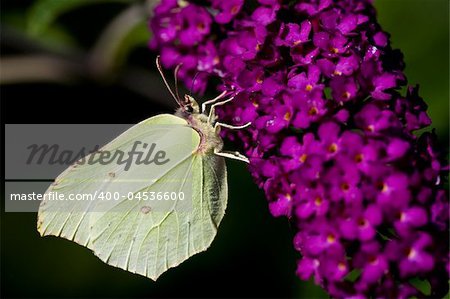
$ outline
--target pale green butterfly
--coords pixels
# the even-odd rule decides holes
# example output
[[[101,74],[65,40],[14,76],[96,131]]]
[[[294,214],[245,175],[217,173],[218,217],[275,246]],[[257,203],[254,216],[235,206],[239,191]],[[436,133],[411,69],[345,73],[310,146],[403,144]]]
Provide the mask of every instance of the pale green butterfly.
[[[217,106],[230,102],[233,98],[225,99],[226,91],[213,99],[203,103],[201,112],[197,103],[191,96],[185,95],[183,102],[180,98],[177,90],[173,92],[163,74],[158,56],[157,66],[170,93],[180,106],[175,115],[163,114],[148,119],[132,127],[102,148],[100,152],[92,155],[117,151],[130,152],[136,141],[149,143],[158,141],[170,158],[168,163],[161,165],[135,165],[127,171],[120,165],[110,163],[105,165],[95,164],[75,163],[58,176],[46,192],[62,194],[67,197],[71,194],[89,194],[97,200],[78,201],[68,200],[43,200],[39,208],[37,229],[42,236],[53,235],[72,240],[90,249],[105,263],[155,280],[169,268],[177,266],[191,256],[208,248],[215,237],[227,205],[227,177],[224,157],[240,160],[248,163],[248,159],[239,153],[222,151],[223,143],[219,135],[220,127],[239,129],[249,126],[232,126],[217,122],[214,110]],[[159,199],[151,201],[149,196],[174,190],[176,195],[188,193],[192,200],[189,204],[181,204],[181,197],[169,202]],[[147,194],[146,200],[130,200],[134,196]],[[110,199],[98,198],[100,194],[109,195]],[[211,104],[209,115],[205,114],[206,106]],[[178,66],[175,71],[175,87],[177,83]],[[122,196],[116,198],[115,193]]]

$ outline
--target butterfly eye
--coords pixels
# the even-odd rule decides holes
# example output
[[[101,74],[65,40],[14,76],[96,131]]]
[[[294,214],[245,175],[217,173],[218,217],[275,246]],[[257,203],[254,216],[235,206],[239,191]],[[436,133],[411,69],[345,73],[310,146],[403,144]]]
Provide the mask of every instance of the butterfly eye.
[[[189,113],[193,113],[194,111],[193,107],[190,105],[186,105],[184,108],[185,111]]]

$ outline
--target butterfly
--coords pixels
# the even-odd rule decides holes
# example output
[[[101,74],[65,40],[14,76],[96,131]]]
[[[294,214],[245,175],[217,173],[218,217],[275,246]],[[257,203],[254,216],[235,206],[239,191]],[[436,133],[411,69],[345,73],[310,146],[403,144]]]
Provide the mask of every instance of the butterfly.
[[[248,162],[248,158],[236,152],[223,151],[223,141],[219,135],[221,127],[232,129],[242,129],[250,125],[233,126],[216,121],[215,108],[232,101],[233,97],[227,98],[227,91],[223,92],[217,97],[202,104],[201,108],[192,96],[186,95],[181,99],[177,87],[174,93],[164,75],[159,57],[156,63],[165,85],[179,106],[175,115],[163,114],[149,118],[132,127],[94,153],[70,166],[55,179],[44,195],[44,199],[39,206],[37,228],[41,236],[53,235],[73,241],[88,248],[105,263],[155,280],[168,269],[176,266],[193,255],[207,249],[215,237],[227,205],[227,173],[224,157]],[[136,143],[142,151],[148,145],[157,145],[160,153],[164,153],[163,163],[139,163],[136,154],[136,161],[130,168],[121,163],[84,163],[93,155],[110,158],[116,152],[137,154]],[[66,200],[49,200],[45,194],[57,193]],[[179,69],[180,65],[175,68],[175,87]],[[205,112],[210,104],[209,114]]]

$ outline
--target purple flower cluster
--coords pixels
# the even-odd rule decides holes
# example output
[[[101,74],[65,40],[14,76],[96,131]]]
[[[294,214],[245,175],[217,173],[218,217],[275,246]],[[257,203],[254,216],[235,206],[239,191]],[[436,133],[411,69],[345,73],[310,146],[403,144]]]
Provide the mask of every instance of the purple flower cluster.
[[[413,277],[427,280],[431,286],[431,297],[442,297],[448,291],[449,267],[449,202],[444,180],[447,172],[440,153],[436,150],[434,133],[425,133],[418,137],[413,132],[428,126],[431,122],[417,87],[409,87],[405,96],[399,91],[406,83],[401,52],[391,49],[388,34],[382,31],[377,21],[374,8],[369,0],[303,0],[293,1],[271,0],[246,1],[240,0],[221,1],[217,0],[188,2],[183,0],[163,0],[157,8],[150,25],[154,36],[149,46],[160,51],[163,65],[170,69],[182,62],[180,76],[186,85],[201,93],[206,89],[209,80],[214,77],[222,79],[221,89],[228,89],[236,94],[236,99],[218,111],[221,120],[236,125],[252,122],[252,126],[244,131],[226,131],[224,136],[239,143],[250,160],[250,169],[258,185],[265,190],[271,213],[275,216],[286,216],[294,223],[296,230],[294,245],[301,255],[296,273],[303,280],[313,279],[335,298],[406,298],[424,295],[409,282]]]

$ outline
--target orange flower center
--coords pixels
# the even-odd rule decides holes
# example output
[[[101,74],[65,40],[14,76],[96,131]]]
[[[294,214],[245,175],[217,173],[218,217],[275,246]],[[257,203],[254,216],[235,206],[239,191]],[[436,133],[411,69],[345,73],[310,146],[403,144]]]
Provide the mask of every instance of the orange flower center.
[[[308,112],[309,115],[312,116],[317,115],[318,113],[318,109],[315,107],[311,107],[309,111]]]
[[[350,185],[347,183],[342,183],[341,185],[341,189],[345,192],[346,192],[350,189]]]
[[[328,151],[331,153],[335,153],[337,151],[338,147],[334,142],[333,144],[332,144],[328,147]]]
[[[341,271],[345,271],[347,269],[345,263],[341,262],[338,264],[338,269]]]
[[[261,75],[260,77],[259,75],[256,79],[256,81],[259,85],[260,84],[263,82],[263,76]]]
[[[368,223],[366,219],[361,219],[358,221],[358,225],[361,227],[366,227]]]
[[[289,121],[291,118],[291,113],[290,112],[286,112],[286,114],[284,116],[284,120]]]
[[[316,206],[320,206],[321,205],[323,201],[321,197],[316,197],[315,201],[314,202]]]
[[[303,154],[299,157],[299,161],[302,163],[304,163],[305,162],[307,158],[307,154]]]
[[[329,234],[327,237],[327,242],[330,243],[334,243],[336,241],[336,237],[332,234]]]
[[[205,24],[203,23],[199,23],[197,24],[197,28],[199,31],[203,31],[205,28]]]
[[[373,265],[377,264],[378,262],[378,258],[375,256],[373,256],[369,258],[369,263]]]
[[[377,184],[377,188],[382,192],[386,192],[388,191],[388,187],[386,183],[382,182],[380,182]]]
[[[412,248],[411,248],[407,251],[407,255],[409,259],[414,259],[417,254],[417,251]]]
[[[355,159],[355,162],[359,163],[363,161],[363,154],[358,154],[356,155],[354,161]]]

